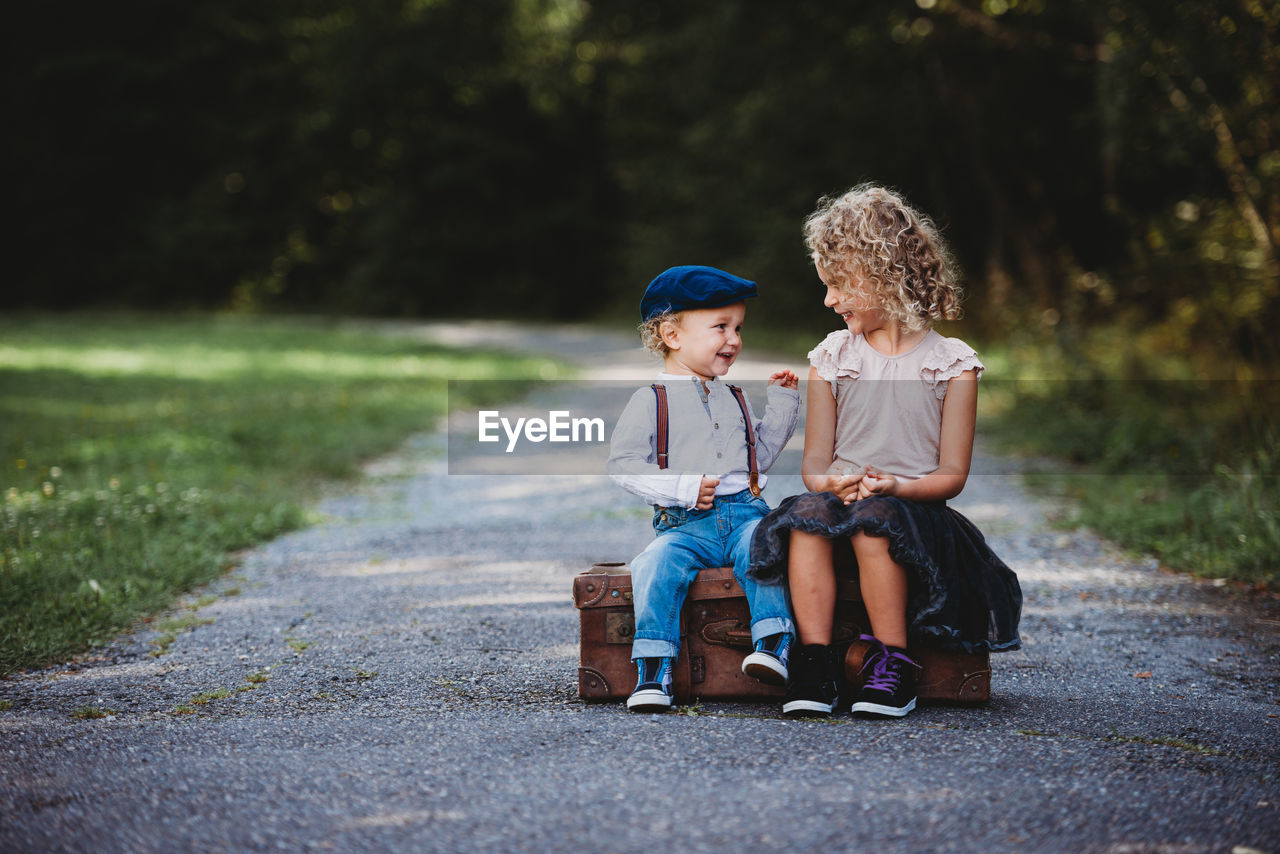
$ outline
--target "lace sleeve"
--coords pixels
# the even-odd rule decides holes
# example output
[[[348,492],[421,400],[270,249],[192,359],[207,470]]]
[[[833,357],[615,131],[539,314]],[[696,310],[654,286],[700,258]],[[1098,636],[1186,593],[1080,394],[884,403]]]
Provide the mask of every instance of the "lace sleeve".
[[[961,340],[953,338],[941,338],[922,362],[920,373],[921,379],[933,387],[937,399],[941,400],[945,398],[949,380],[968,370],[975,370],[979,379],[985,368],[974,350]]]
[[[808,353],[809,362],[816,370],[820,378],[831,384],[833,393],[837,379],[856,379],[862,370],[861,357],[854,348],[854,336],[847,330],[838,330],[828,335],[820,344]]]

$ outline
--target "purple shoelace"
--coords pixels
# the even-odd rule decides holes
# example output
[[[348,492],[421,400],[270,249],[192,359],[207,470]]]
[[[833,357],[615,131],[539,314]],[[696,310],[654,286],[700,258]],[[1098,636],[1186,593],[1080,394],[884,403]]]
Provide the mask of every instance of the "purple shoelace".
[[[873,636],[864,634],[860,638],[872,644],[873,649],[868,652],[869,660],[863,663],[864,673],[868,663],[873,665],[871,673],[865,680],[864,688],[892,693],[897,689],[901,678],[900,671],[902,665],[919,666],[905,654],[898,652],[890,652],[883,643]]]

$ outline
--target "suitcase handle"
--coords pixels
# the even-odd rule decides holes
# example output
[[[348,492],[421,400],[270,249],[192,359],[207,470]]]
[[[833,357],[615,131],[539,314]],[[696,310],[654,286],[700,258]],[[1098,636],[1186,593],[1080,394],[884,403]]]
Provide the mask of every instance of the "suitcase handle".
[[[699,634],[706,643],[750,650],[753,646],[751,629],[734,619],[728,619],[706,623]]]

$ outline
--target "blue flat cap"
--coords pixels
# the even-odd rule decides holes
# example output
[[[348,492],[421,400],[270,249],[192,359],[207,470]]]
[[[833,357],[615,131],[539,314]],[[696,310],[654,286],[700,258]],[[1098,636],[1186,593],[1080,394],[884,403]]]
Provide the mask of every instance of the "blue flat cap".
[[[712,267],[692,265],[669,268],[650,282],[641,301],[642,320],[646,321],[663,312],[675,312],[692,309],[715,308],[758,296],[756,283]]]

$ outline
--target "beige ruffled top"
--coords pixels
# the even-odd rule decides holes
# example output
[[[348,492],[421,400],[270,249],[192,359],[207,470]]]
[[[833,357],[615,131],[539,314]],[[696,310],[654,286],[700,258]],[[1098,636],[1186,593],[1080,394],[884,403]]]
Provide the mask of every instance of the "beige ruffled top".
[[[916,347],[898,356],[886,356],[870,346],[862,335],[855,336],[848,329],[833,332],[807,355],[820,378],[829,382],[836,401],[835,467],[849,471],[869,465],[905,479],[916,479],[937,469],[939,461],[942,408],[949,380],[968,370],[975,370],[980,378],[984,368],[975,351],[959,339],[946,338],[932,329]]]

